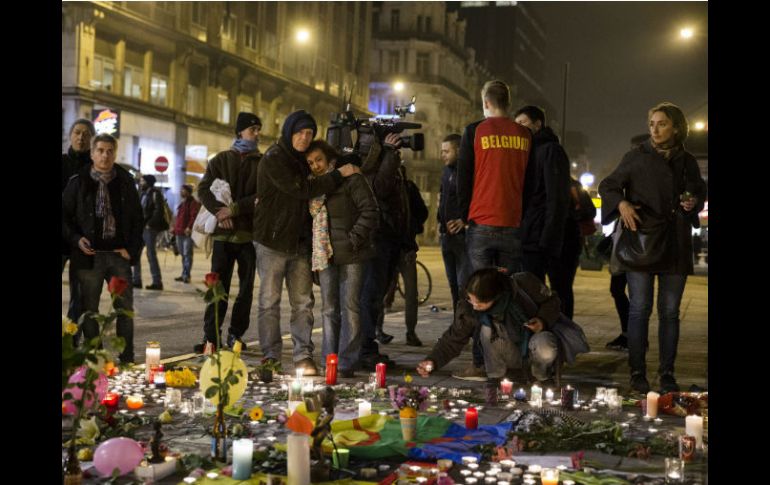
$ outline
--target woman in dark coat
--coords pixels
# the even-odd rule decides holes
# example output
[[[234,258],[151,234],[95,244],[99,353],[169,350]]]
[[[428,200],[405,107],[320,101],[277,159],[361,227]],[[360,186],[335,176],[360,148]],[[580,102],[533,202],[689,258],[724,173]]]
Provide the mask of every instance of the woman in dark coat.
[[[679,309],[687,277],[693,273],[692,242],[691,235],[692,227],[699,227],[698,212],[702,210],[706,196],[706,184],[701,177],[695,157],[684,149],[684,143],[688,134],[688,123],[682,111],[672,103],[660,103],[648,112],[650,139],[627,153],[618,166],[598,187],[603,201],[603,224],[608,224],[619,217],[623,231],[640,231],[635,234],[666,233],[670,236],[668,243],[640,258],[624,250],[623,238],[618,232],[611,259],[612,273],[626,272],[628,282],[630,303],[628,332],[629,362],[631,373],[631,388],[646,394],[651,387],[646,377],[645,344],[653,302],[654,282],[656,275],[658,280],[659,352],[659,365],[660,387],[664,392],[678,391],[679,387],[674,377],[674,366],[679,336]]]
[[[313,217],[312,270],[318,272],[322,297],[323,337],[322,354],[324,363],[328,354],[337,353],[339,360],[339,372],[342,377],[353,377],[360,351],[361,339],[359,299],[363,282],[364,262],[376,254],[371,238],[372,233],[379,225],[379,210],[374,194],[365,177],[359,173],[345,179],[333,193],[311,199],[309,203],[310,213]],[[317,140],[311,143],[305,155],[313,176],[318,177],[334,169],[339,154],[324,140]]]

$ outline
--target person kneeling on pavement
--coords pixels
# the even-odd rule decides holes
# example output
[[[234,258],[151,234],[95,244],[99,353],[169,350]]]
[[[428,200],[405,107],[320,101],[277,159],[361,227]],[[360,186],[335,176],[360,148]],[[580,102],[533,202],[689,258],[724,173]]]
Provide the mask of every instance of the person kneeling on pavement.
[[[539,383],[552,379],[554,361],[558,353],[558,341],[556,335],[549,330],[560,317],[560,299],[532,274],[521,272],[509,277],[494,268],[484,268],[475,272],[469,277],[466,287],[467,299],[458,302],[455,320],[439,339],[425,360],[419,363],[416,371],[423,377],[444,366],[459,355],[471,337],[478,334],[482,346],[488,385],[496,385],[509,370],[522,370],[524,357],[529,356],[532,374]]]

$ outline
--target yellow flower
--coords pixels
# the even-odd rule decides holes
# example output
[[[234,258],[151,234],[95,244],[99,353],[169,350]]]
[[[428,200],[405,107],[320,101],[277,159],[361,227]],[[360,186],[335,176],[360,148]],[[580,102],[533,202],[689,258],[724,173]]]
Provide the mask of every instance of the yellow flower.
[[[414,408],[410,407],[405,407],[400,410],[399,414],[401,418],[416,418],[418,414],[417,415],[417,411]]]
[[[78,326],[70,319],[62,314],[62,337],[66,334],[74,335],[78,331]]]
[[[404,378],[404,380],[407,384],[411,383],[413,379],[411,375],[410,374],[406,374]]]
[[[249,416],[251,421],[259,421],[263,418],[264,414],[264,412],[262,408],[258,406],[254,407],[249,410]]]

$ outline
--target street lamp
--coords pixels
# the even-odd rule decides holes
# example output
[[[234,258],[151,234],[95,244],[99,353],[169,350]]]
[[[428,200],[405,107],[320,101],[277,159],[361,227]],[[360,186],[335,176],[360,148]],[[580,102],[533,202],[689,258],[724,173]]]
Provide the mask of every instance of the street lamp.
[[[296,33],[295,38],[298,43],[303,44],[307,43],[307,42],[310,38],[310,33],[307,29],[301,28],[296,31]]]
[[[305,28],[298,28],[295,32],[294,39],[296,43],[301,44],[305,44],[311,39],[311,34],[309,30]],[[287,41],[288,38],[273,44],[267,48],[263,48],[261,53],[257,56],[257,62],[263,61],[266,56],[268,51],[272,51]],[[277,59],[277,50],[275,54],[276,55],[275,62]]]
[[[680,37],[684,39],[689,39],[693,37],[694,35],[694,29],[690,27],[686,27],[681,29],[680,30]]]
[[[696,121],[694,124],[694,129],[697,131],[701,131],[705,129],[706,125],[703,121]]]
[[[405,86],[403,82],[398,81],[394,83],[393,86],[394,91],[398,92],[402,92],[403,91]]]

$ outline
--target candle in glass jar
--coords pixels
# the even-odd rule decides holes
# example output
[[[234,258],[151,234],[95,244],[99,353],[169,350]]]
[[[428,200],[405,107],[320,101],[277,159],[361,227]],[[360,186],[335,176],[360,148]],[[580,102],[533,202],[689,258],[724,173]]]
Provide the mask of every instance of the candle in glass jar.
[[[335,385],[337,381],[337,369],[338,361],[337,354],[331,354],[327,355],[326,360],[326,385]]]
[[[107,392],[101,402],[101,403],[109,409],[114,409],[118,407],[119,400],[120,396],[117,392]]]
[[[146,362],[145,377],[148,382],[152,382],[151,376],[155,369],[160,363],[160,343],[156,341],[148,341],[146,349]]]
[[[696,437],[696,448],[701,449],[702,447],[703,423],[703,417],[695,415],[691,415],[686,417],[686,427],[685,431],[687,435]]]
[[[467,429],[477,429],[478,425],[478,413],[475,407],[470,407],[466,410],[465,421],[465,425]]]
[[[128,408],[134,410],[141,409],[143,406],[143,399],[141,395],[130,395],[126,400],[126,404]]]
[[[246,480],[250,478],[251,474],[253,450],[254,442],[250,439],[238,439],[233,442],[233,455],[232,478],[236,480]]]
[[[359,403],[358,412],[358,417],[360,418],[371,415],[371,403],[367,401],[364,401]]]
[[[559,477],[559,469],[554,469],[548,468],[541,471],[541,479],[542,485],[558,485]]]
[[[506,395],[510,395],[512,391],[512,388],[513,382],[507,379],[503,379],[500,384],[500,389],[502,394]]]
[[[659,394],[653,391],[647,392],[646,404],[647,402],[647,410],[646,415],[652,418],[656,418],[658,413],[658,400],[660,396]]]
[[[542,388],[536,385],[532,385],[530,392],[530,403],[535,407],[542,407],[542,398],[543,392]]]

